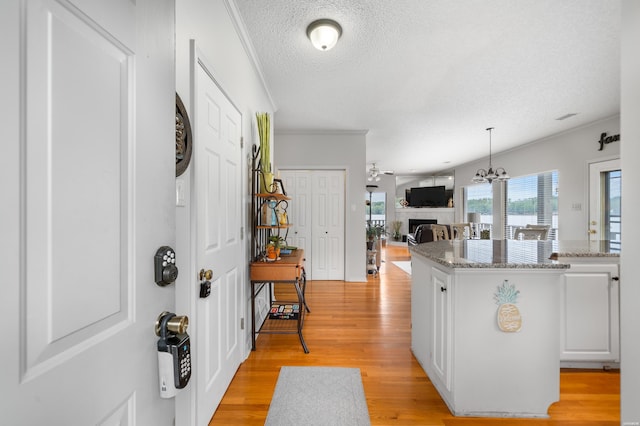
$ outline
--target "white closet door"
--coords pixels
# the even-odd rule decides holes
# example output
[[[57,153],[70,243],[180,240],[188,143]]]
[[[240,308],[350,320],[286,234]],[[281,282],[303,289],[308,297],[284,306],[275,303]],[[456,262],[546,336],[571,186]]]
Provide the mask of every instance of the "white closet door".
[[[344,186],[345,180],[344,171],[313,171],[312,176],[312,242],[313,264],[311,270],[311,274],[314,280],[344,280],[344,274]]]
[[[288,244],[304,250],[306,259],[305,264],[305,269],[307,273],[307,278],[311,279],[310,273],[313,260],[311,242],[312,237],[311,196],[311,181],[310,172],[306,171],[282,171],[281,176],[287,196],[291,198],[288,209],[288,218],[292,225],[288,232],[287,239]]]

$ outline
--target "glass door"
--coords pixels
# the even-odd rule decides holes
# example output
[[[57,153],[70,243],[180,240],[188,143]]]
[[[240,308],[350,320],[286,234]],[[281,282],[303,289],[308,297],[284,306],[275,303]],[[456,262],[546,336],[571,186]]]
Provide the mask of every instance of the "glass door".
[[[590,210],[589,227],[588,232],[591,240],[607,240],[611,242],[611,249],[615,248],[620,249],[621,237],[621,174],[620,159],[606,161],[590,164]]]

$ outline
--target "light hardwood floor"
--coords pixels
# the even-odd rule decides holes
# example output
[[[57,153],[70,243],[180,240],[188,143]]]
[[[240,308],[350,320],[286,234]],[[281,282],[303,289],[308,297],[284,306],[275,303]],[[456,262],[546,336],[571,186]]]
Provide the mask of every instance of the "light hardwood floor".
[[[620,422],[619,372],[595,370],[561,370],[561,400],[550,407],[550,419],[506,419],[453,417],[410,351],[410,276],[391,263],[395,260],[409,260],[409,252],[405,247],[387,246],[383,254],[384,261],[378,278],[370,277],[366,283],[355,283],[339,281],[309,281],[307,288],[307,300],[312,311],[306,318],[303,332],[310,354],[304,354],[296,335],[259,335],[256,349],[240,367],[209,425],[263,425],[265,420],[281,366],[336,366],[360,368],[372,425],[513,426],[618,426]],[[281,295],[285,289],[276,289]]]

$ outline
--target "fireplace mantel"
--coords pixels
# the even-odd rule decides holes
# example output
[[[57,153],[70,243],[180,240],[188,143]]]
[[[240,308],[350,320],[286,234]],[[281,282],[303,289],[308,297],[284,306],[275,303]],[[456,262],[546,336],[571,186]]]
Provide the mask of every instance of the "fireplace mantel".
[[[402,222],[402,226],[399,232],[404,235],[408,233],[408,219],[432,219],[437,220],[437,223],[442,224],[450,224],[455,222],[455,208],[410,208],[402,208],[396,209],[395,219]]]

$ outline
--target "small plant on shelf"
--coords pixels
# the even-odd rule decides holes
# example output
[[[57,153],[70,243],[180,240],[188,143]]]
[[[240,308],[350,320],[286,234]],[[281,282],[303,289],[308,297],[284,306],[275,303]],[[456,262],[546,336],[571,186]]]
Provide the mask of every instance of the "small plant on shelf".
[[[277,259],[280,255],[280,249],[286,245],[286,244],[283,238],[277,235],[273,235],[268,238],[269,243],[267,245],[266,249],[267,259]]]

